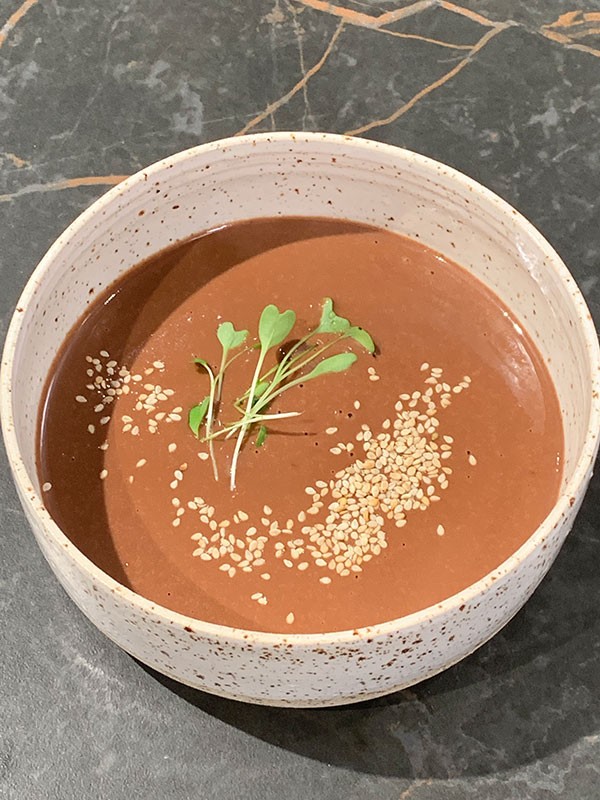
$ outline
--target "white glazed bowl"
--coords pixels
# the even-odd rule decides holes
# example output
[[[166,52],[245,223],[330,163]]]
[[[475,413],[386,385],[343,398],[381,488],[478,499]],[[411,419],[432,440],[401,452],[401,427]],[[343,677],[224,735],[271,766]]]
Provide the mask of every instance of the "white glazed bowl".
[[[335,135],[278,133],[223,140],[179,153],[132,176],[98,200],[65,231],[46,254],[26,286],[10,327],[3,356],[0,403],[6,447],[21,502],[41,549],[67,593],[96,626],[128,652],[159,671],[186,684],[227,697],[270,705],[323,706],[367,699],[414,684],[461,660],[496,633],[524,604],[551,565],[574,521],[592,472],[600,425],[600,358],[596,334],[586,304],[562,261],[536,230],[512,208],[489,191],[447,166],[393,146]],[[189,618],[148,601],[107,576],[72,545],[44,508],[35,467],[35,422],[46,371],[62,341],[89,303],[88,289],[101,290],[142,259],[172,243],[209,228],[237,220],[270,215],[318,215],[367,222],[414,237],[459,262],[493,289],[527,328],[547,362],[560,399],[565,433],[564,478],[560,498],[544,522],[516,553],[483,579],[434,607],[369,628],[324,634],[280,635],[238,630]]]

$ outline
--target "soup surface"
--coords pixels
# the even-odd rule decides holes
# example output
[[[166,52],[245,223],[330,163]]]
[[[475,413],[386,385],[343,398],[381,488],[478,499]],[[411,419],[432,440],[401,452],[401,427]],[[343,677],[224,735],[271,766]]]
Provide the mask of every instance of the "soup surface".
[[[96,299],[66,340],[53,365],[40,409],[38,468],[47,508],[66,534],[99,567],[146,598],[201,620],[254,630],[297,633],[352,629],[390,620],[435,604],[473,583],[504,561],[531,535],[555,502],[560,484],[563,441],[559,405],[550,376],[531,339],[497,297],[464,269],[414,240],[357,223],[310,218],[276,218],[232,224],[177,245],[136,266]],[[332,298],[335,312],[368,331],[377,346],[374,355],[354,339],[316,335],[317,346],[332,344],[326,355],[353,352],[357,358],[349,368],[297,383],[275,399],[262,413],[299,415],[255,423],[243,441],[232,491],[230,477],[236,437],[213,439],[215,468],[208,449],[206,416],[195,437],[188,424],[188,411],[210,393],[209,372],[192,358],[202,358],[216,374],[223,353],[215,332],[224,320],[250,332],[225,373],[220,401],[214,404],[212,434],[242,419],[234,404],[250,388],[260,350],[256,348],[259,315],[267,304],[296,311],[297,323],[284,342],[267,354],[261,376],[282,360],[296,341],[318,326],[325,298]]]

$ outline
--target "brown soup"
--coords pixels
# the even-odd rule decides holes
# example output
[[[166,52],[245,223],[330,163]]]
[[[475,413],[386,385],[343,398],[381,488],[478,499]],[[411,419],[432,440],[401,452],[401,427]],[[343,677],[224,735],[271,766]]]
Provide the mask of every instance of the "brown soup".
[[[387,621],[435,604],[482,578],[522,545],[548,513],[558,496],[563,448],[561,416],[553,383],[536,347],[501,301],[469,272],[416,241],[359,223],[310,218],[275,218],[236,223],[173,246],[132,269],[95,300],[67,338],[51,369],[40,410],[38,468],[48,510],[72,542],[103,570],[144,597],[179,612],[214,623],[262,631],[317,632],[349,629]],[[255,423],[239,454],[234,491],[229,484],[236,436],[214,439],[214,457],[220,476],[215,481],[204,419],[197,439],[188,426],[188,411],[209,393],[208,373],[191,359],[201,356],[216,373],[222,356],[216,328],[225,320],[250,333],[226,371],[212,432],[242,418],[233,403],[250,387],[260,351],[256,347],[259,315],[268,303],[297,312],[297,323],[284,342],[268,353],[261,375],[279,364],[296,341],[319,325],[324,298],[333,298],[335,312],[367,330],[378,347],[373,355],[352,338],[334,343],[326,355],[354,352],[356,360],[349,368],[298,383],[273,400],[263,413],[299,415],[265,421],[266,440]],[[316,336],[317,347],[337,337]]]

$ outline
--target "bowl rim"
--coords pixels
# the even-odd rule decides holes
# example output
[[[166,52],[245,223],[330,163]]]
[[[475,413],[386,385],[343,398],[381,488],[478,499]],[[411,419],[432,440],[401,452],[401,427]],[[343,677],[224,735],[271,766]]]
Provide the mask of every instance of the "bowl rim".
[[[384,637],[430,622],[436,617],[456,611],[462,605],[466,605],[510,573],[540,547],[553,530],[571,511],[593,465],[600,438],[600,348],[592,317],[582,294],[562,259],[532,223],[498,195],[454,168],[408,149],[367,139],[331,133],[285,131],[225,138],[209,142],[172,154],[133,174],[98,198],[75,219],[51,245],[29,278],[16,305],[22,312],[13,312],[3,351],[0,378],[0,414],[7,456],[21,499],[31,514],[38,518],[47,534],[58,543],[77,568],[110,592],[115,593],[140,613],[155,616],[165,623],[179,626],[194,635],[201,635],[268,647],[283,641],[299,647],[356,644],[357,640]],[[401,617],[364,627],[318,633],[265,632],[222,625],[187,616],[151,601],[115,580],[97,566],[75,546],[49,514],[35,486],[38,476],[30,476],[22,459],[14,427],[11,392],[15,354],[25,318],[37,288],[46,278],[64,245],[79,234],[80,229],[99,216],[103,210],[129,191],[173,166],[198,156],[230,152],[248,145],[293,144],[299,142],[308,146],[322,142],[371,155],[380,153],[397,161],[417,165],[433,175],[442,174],[489,205],[494,206],[518,228],[526,232],[546,257],[545,268],[553,271],[568,290],[585,343],[587,363],[591,371],[590,414],[580,455],[571,476],[548,515],[523,544],[502,563],[475,582],[440,602]]]

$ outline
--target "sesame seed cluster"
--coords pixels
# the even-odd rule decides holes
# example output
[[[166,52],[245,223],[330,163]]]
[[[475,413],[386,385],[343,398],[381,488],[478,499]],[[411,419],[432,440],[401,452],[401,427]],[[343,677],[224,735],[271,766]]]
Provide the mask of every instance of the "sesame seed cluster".
[[[172,405],[175,390],[153,382],[157,375],[165,371],[164,361],[156,360],[139,372],[132,373],[127,366],[121,365],[105,350],[101,350],[97,356],[86,355],[86,375],[89,382],[84,386],[88,393],[75,395],[75,401],[80,404],[93,404],[93,412],[98,415],[98,423],[88,423],[87,430],[92,436],[111,421],[115,401],[120,397],[131,394],[135,401],[130,414],[122,414],[120,418],[122,433],[138,437],[144,424],[150,434],[156,434],[160,424],[178,423],[183,420],[183,407]],[[108,478],[108,469],[102,469],[99,474],[101,480]],[[141,458],[136,464],[136,468],[140,468],[146,464],[148,460]],[[99,447],[104,451],[108,449],[108,441],[104,440]],[[134,474],[128,476],[128,482],[133,484]],[[177,445],[169,445],[169,452],[173,452]],[[172,406],[168,410],[164,406]]]
[[[140,372],[133,373],[125,366],[121,365],[105,350],[101,350],[97,356],[86,355],[86,374],[89,380],[85,387],[92,396],[80,394],[75,397],[76,402],[83,404],[90,402],[94,403],[93,410],[98,416],[98,424],[103,427],[111,421],[111,407],[118,397],[134,393],[136,400],[134,407],[134,412],[145,412],[145,418],[135,419],[130,415],[121,415],[122,432],[137,436],[140,432],[140,426],[146,422],[149,433],[156,433],[160,422],[172,423],[182,421],[183,408],[177,405],[168,411],[163,409],[162,405],[171,401],[175,391],[150,380],[153,374],[164,372],[165,367],[164,362],[157,360]],[[96,424],[90,423],[87,432],[94,434],[97,428]]]

